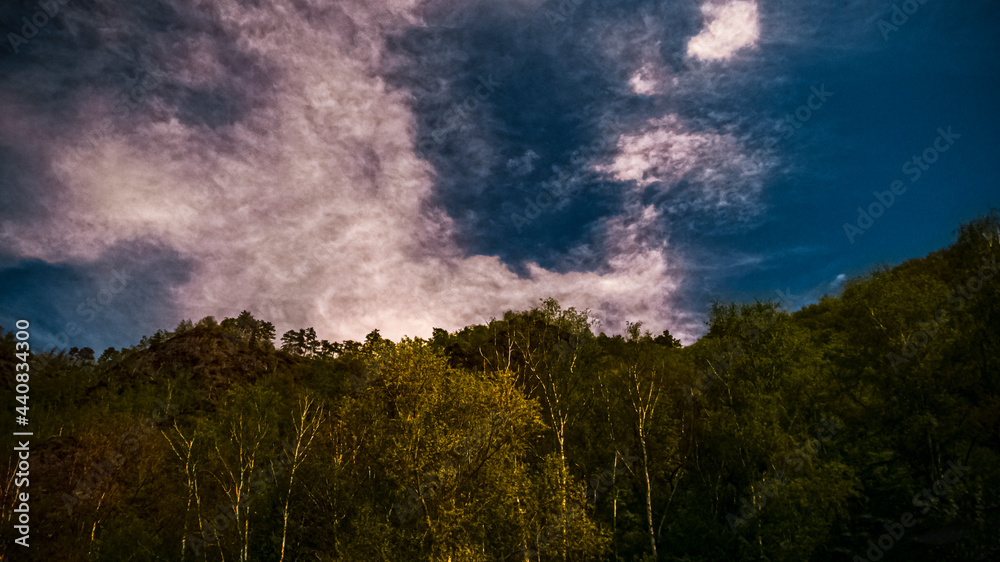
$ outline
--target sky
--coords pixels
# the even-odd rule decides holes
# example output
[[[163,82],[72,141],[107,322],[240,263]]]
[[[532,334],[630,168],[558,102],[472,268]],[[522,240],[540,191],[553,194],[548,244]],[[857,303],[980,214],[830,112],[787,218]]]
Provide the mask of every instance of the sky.
[[[710,303],[774,299],[791,311],[838,291],[845,280],[949,245],[957,226],[1000,205],[997,177],[1000,2],[980,0],[822,1],[815,0],[511,1],[439,0],[148,0],[7,0],[0,12],[0,327],[27,318],[37,347],[124,346],[185,319],[234,317],[244,308],[284,330],[312,326],[322,339],[359,339],[376,327],[384,337],[428,337],[433,327],[454,330],[535,306],[545,297],[592,313],[595,331],[621,333],[627,321],[639,321],[655,335],[665,329],[689,344],[703,334]]]

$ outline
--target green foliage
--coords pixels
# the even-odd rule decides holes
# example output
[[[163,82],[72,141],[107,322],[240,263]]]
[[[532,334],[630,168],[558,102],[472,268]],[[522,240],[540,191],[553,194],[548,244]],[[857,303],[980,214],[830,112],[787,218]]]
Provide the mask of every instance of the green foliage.
[[[773,302],[713,304],[705,337],[685,348],[667,330],[654,338],[635,321],[620,335],[593,334],[589,311],[563,310],[555,300],[452,333],[435,328],[431,340],[387,340],[375,329],[361,341],[327,342],[311,328],[287,331],[275,347],[275,326],[243,310],[236,318],[187,320],[125,349],[33,351],[31,372],[33,556],[47,560],[684,560],[763,559],[777,561],[866,559],[868,549],[901,519],[912,522],[884,556],[902,560],[970,560],[997,552],[1000,516],[1000,218],[994,212],[959,228],[954,244],[936,253],[848,281],[842,292],[789,315]],[[4,465],[2,516],[10,521],[17,488],[12,463]],[[0,368],[13,373],[16,339],[0,329]],[[0,556],[16,560],[9,525],[3,528]],[[15,393],[12,376],[0,382],[8,397]],[[0,425],[7,436],[16,430],[9,415]]]

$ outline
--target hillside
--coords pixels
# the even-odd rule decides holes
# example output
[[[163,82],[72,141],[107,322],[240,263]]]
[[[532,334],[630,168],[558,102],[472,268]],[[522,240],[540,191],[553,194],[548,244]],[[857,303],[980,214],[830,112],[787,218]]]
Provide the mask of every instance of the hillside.
[[[790,314],[774,302],[713,305],[705,337],[685,348],[667,333],[654,336],[633,323],[624,335],[593,334],[587,311],[561,308],[555,301],[452,333],[437,329],[430,340],[389,341],[373,330],[362,343],[318,341],[312,328],[287,332],[276,345],[273,325],[246,312],[220,322],[207,318],[153,334],[131,349],[32,351],[30,414],[33,429],[30,486],[15,486],[15,462],[4,463],[2,555],[16,561],[12,523],[16,493],[31,492],[31,556],[36,560],[687,560],[969,560],[994,558],[1000,545],[1000,218],[992,213],[960,228],[953,244],[930,255],[848,281],[841,293]],[[3,373],[15,373],[15,333],[1,331]],[[3,417],[3,435],[17,431],[12,413]],[[3,377],[5,396],[15,395],[14,376]]]

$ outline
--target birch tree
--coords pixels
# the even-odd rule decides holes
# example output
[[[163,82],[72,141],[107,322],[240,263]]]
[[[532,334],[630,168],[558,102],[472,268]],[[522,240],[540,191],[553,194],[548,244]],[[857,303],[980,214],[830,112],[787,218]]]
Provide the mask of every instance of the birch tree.
[[[323,408],[317,404],[316,399],[309,394],[299,399],[297,408],[293,414],[293,441],[287,451],[289,478],[282,514],[282,533],[279,562],[283,561],[285,557],[289,517],[289,507],[296,473],[303,462],[323,422],[325,415]]]

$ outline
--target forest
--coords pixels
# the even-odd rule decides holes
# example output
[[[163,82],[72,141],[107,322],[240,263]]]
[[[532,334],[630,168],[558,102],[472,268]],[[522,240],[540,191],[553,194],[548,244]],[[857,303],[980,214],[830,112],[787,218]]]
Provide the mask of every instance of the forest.
[[[458,561],[1000,560],[1000,216],[994,211],[959,227],[949,247],[848,280],[839,292],[794,312],[768,301],[713,303],[703,338],[685,347],[668,332],[650,334],[636,318],[622,335],[595,334],[589,311],[563,307],[553,300],[454,332],[435,328],[431,338],[390,341],[374,330],[361,341],[328,342],[309,327],[277,335],[273,324],[244,310],[233,318],[186,321],[122,349],[31,349],[31,484],[19,486],[13,440],[3,449],[1,555],[4,560],[353,561]],[[16,347],[13,325],[0,330],[0,364],[6,409],[0,425],[5,441],[13,439]],[[15,546],[16,497],[31,492],[31,548]]]

